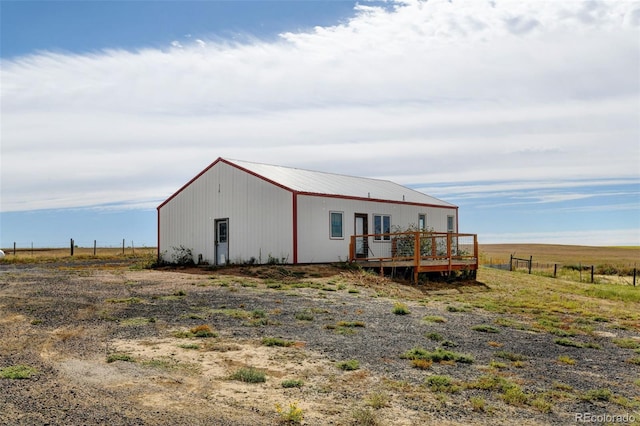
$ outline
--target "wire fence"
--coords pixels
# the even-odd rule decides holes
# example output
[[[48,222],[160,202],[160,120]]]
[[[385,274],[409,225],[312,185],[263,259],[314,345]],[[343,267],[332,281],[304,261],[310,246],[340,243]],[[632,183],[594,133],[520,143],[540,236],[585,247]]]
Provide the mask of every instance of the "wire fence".
[[[636,264],[606,264],[596,265],[582,262],[560,263],[538,262],[533,260],[533,256],[526,258],[517,258],[512,255],[508,263],[493,263],[491,260],[486,266],[493,268],[511,271],[525,272],[532,274],[564,279],[580,282],[588,282],[598,284],[619,284],[636,286],[637,282],[638,270]]]
[[[57,242],[13,242],[12,246],[0,248],[6,256],[12,255],[16,256],[28,254],[34,256],[44,254],[52,254],[55,252],[61,255],[66,255],[73,256],[79,254],[96,256],[102,254],[114,255],[119,253],[124,254],[135,254],[136,250],[147,252],[155,250],[155,247],[142,244],[137,246],[133,240],[122,239],[117,241],[113,240],[108,241],[104,240],[76,240],[72,238],[65,243]]]

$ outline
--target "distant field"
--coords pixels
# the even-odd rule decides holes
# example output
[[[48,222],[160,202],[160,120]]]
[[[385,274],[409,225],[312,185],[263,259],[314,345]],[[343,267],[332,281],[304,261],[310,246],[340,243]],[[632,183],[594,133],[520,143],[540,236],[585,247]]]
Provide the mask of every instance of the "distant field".
[[[640,265],[640,247],[607,247],[537,244],[479,244],[480,260],[481,264],[498,263],[508,263],[511,255],[521,258],[528,258],[533,255],[533,262],[567,264],[600,265],[607,264],[625,266]]]

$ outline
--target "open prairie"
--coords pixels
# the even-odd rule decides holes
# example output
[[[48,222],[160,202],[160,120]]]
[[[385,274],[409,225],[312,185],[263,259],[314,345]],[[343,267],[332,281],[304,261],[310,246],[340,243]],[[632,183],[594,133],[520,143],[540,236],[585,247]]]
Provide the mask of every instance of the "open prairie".
[[[525,258],[533,257],[534,262],[566,264],[576,264],[595,265],[608,264],[626,266],[637,264],[640,268],[640,247],[606,247],[539,244],[479,244],[481,263],[508,263],[511,254],[516,257]]]
[[[258,266],[217,269],[143,269],[135,261],[121,262],[68,259],[61,261],[25,264],[0,261],[0,425],[56,424],[73,425],[191,425],[304,424],[311,425],[530,424],[569,425],[588,415],[611,419],[640,420],[640,288],[615,285],[596,285],[482,268],[476,282],[428,282],[417,286],[392,281],[364,271],[328,266]]]

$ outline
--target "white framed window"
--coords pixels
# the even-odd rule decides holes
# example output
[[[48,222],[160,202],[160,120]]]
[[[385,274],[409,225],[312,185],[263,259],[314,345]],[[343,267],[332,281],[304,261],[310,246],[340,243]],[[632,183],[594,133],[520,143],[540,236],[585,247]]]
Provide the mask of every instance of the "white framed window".
[[[447,216],[447,232],[453,233],[454,231],[455,233],[455,223],[454,221],[455,217],[453,216]]]
[[[343,218],[344,214],[342,212],[330,211],[330,239],[343,239],[344,237],[343,223]]]
[[[373,214],[374,224],[374,232],[375,236],[373,240],[380,241],[384,240],[387,241],[391,239],[390,235],[379,235],[382,234],[387,234],[391,232],[391,215],[385,215]]]
[[[418,228],[421,232],[422,231],[426,230],[427,226],[426,218],[426,214],[419,214],[418,221]]]

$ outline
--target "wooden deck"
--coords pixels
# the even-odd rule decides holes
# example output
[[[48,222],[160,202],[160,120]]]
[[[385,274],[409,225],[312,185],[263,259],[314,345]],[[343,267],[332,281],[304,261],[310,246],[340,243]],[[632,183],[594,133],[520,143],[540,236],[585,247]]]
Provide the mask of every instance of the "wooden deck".
[[[405,232],[401,233],[351,235],[349,260],[365,267],[396,268],[400,267],[413,269],[414,282],[418,281],[419,274],[423,272],[437,272],[451,274],[452,271],[476,271],[478,267],[478,246],[476,234],[421,232]]]

